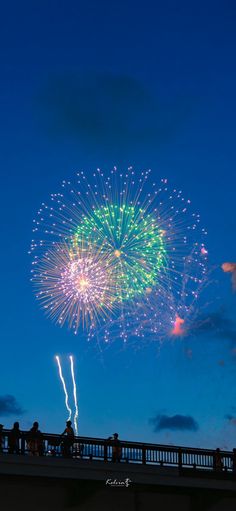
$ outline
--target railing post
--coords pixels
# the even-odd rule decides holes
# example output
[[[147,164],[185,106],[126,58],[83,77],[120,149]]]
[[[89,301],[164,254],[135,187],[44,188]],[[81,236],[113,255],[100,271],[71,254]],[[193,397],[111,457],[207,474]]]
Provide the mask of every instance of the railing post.
[[[4,453],[6,451],[8,454],[9,450],[9,438],[8,434],[7,434],[3,436],[3,444],[1,444],[1,449]]]
[[[146,464],[146,450],[144,444],[142,447],[142,464]]]
[[[178,450],[178,467],[181,472],[182,469],[182,450],[180,447]]]
[[[108,457],[107,459],[108,453],[107,444],[105,441],[104,446],[104,461],[107,462],[107,461]]]
[[[25,445],[26,441],[24,436],[22,436],[21,439],[21,454],[24,455],[25,453]]]

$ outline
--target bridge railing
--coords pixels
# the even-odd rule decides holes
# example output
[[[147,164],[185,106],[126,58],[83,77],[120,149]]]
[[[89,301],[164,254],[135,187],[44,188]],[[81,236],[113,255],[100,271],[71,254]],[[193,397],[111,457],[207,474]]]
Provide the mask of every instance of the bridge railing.
[[[189,468],[207,470],[216,470],[230,472],[236,472],[236,451],[220,451],[221,468],[219,465],[219,457],[214,450],[163,445],[125,441],[121,441],[122,455],[121,462],[162,466],[177,467],[180,469]],[[91,460],[112,461],[112,442],[105,439],[76,436],[75,436],[73,447],[71,451],[71,457],[77,459],[81,458]],[[42,448],[40,454],[46,456],[63,457],[62,440],[61,434],[42,434]],[[23,455],[29,455],[30,451],[28,443],[28,433],[23,431],[19,443],[19,453]],[[2,454],[8,454],[10,450],[9,445],[10,430],[3,430],[2,435]]]

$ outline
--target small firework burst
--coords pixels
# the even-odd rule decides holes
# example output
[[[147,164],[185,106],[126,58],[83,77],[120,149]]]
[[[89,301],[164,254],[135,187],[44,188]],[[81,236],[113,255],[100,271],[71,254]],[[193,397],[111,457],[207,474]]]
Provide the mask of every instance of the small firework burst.
[[[114,297],[112,291],[113,287],[111,281],[108,259],[100,252],[91,245],[86,245],[86,250],[83,245],[75,245],[64,243],[56,243],[40,258],[35,258],[32,273],[32,279],[36,291],[36,295],[43,307],[51,318],[62,325],[66,322],[73,328],[76,334],[80,324],[84,328],[95,328],[98,323],[104,321],[111,312],[113,305]]]

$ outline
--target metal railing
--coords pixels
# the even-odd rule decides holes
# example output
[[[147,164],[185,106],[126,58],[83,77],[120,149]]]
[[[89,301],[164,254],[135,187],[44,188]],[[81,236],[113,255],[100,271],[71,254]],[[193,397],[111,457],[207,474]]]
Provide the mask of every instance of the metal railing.
[[[120,445],[122,452],[121,463],[133,463],[137,464],[176,467],[180,470],[185,468],[200,469],[205,471],[232,472],[236,473],[236,450],[231,451],[219,451],[218,453],[214,450],[163,445],[126,441],[121,441]],[[70,452],[70,457],[76,459],[81,459],[111,461],[113,448],[112,441],[98,438],[82,437],[79,436],[74,438],[74,442]],[[61,435],[44,433],[41,437],[41,447],[39,454],[44,456],[63,457],[63,447]],[[27,455],[31,454],[28,441],[28,433],[23,431],[19,440],[19,454],[23,455]],[[2,430],[2,454],[8,454],[11,450],[9,444],[9,439],[11,434],[10,430]]]

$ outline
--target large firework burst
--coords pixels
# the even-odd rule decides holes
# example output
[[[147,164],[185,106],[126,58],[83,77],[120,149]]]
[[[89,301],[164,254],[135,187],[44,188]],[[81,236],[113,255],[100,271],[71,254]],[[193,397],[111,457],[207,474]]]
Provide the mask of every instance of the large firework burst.
[[[184,198],[181,190],[169,190],[166,179],[162,179],[159,185],[147,183],[150,171],[143,171],[137,179],[132,168],[123,173],[114,168],[106,177],[99,169],[92,175],[91,183],[82,172],[78,172],[76,182],[64,181],[62,185],[62,192],[51,195],[50,203],[43,203],[34,222],[35,237],[31,245],[31,251],[34,255],[33,281],[37,283],[37,295],[42,297],[50,315],[63,324],[66,319],[76,332],[80,324],[89,329],[97,330],[102,320],[106,338],[111,324],[119,324],[120,336],[135,335],[144,335],[147,329],[156,334],[163,329],[168,317],[169,324],[173,323],[177,314],[189,311],[196,300],[206,273],[205,229],[201,228],[199,215],[191,211],[190,201]],[[50,266],[51,278],[46,274]]]

